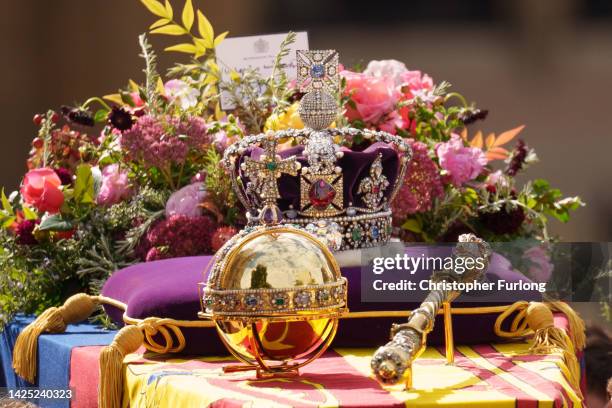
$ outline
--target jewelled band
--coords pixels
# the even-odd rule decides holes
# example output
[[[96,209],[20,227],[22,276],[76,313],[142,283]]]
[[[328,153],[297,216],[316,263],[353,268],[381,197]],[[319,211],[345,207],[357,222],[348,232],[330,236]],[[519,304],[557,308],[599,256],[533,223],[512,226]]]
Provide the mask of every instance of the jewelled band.
[[[347,284],[346,278],[342,278],[340,281],[317,285],[310,285],[281,289],[252,289],[218,290],[203,288],[203,304],[205,312],[211,315],[214,311],[215,316],[248,316],[277,315],[292,314],[298,312],[317,312],[334,308],[346,308]]]
[[[311,313],[315,316],[325,314],[325,312],[336,313],[345,311],[347,306],[347,279],[339,276],[336,281],[311,285],[303,285],[287,288],[222,289],[221,281],[222,273],[232,262],[233,254],[244,242],[246,238],[252,239],[262,235],[291,232],[306,237],[316,243],[322,251],[327,252],[329,261],[333,263],[333,270],[340,270],[338,265],[326,246],[307,232],[297,226],[280,224],[271,226],[248,226],[232,237],[217,253],[213,259],[214,265],[206,284],[200,284],[201,316],[216,319],[235,316],[259,317],[264,316],[284,316],[289,314],[304,313],[304,318],[308,317],[307,313]]]
[[[392,221],[391,210],[378,213],[370,214],[363,214],[355,216],[342,216],[316,220],[299,218],[292,219],[288,218],[283,221],[288,224],[294,224],[312,234],[323,241],[331,248],[338,250],[345,250],[378,246],[389,241],[392,231]]]

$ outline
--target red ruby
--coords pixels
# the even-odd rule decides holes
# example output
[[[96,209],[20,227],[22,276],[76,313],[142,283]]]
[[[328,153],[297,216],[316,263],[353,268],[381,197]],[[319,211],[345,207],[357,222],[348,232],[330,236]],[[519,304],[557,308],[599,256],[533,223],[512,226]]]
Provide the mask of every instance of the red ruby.
[[[309,199],[311,203],[316,209],[321,210],[325,210],[333,201],[336,195],[336,191],[334,189],[329,183],[322,179],[319,179],[312,184],[309,190]]]
[[[372,187],[372,192],[376,194],[379,193],[380,189],[380,186],[376,185]]]

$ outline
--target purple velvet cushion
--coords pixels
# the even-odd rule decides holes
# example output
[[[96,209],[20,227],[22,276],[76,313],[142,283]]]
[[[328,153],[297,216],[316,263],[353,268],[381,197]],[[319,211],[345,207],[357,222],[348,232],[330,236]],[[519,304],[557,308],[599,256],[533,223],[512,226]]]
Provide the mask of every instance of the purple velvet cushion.
[[[205,281],[211,256],[201,256],[170,259],[138,264],[116,271],[105,284],[102,294],[127,304],[126,314],[132,318],[163,317],[181,320],[198,320],[197,313],[201,310],[197,283]],[[386,341],[391,323],[403,320],[396,318],[351,318],[341,320],[338,334],[334,341],[334,346],[355,347],[378,346]],[[497,314],[452,316],[456,344],[471,344],[499,340],[492,331]],[[346,267],[341,270],[349,282],[348,302],[350,311],[368,311],[411,310],[418,306],[422,299],[408,299],[404,302],[390,303],[370,303],[361,301],[361,267]],[[185,354],[215,354],[226,352],[213,328],[182,328],[186,340]],[[485,293],[474,302],[465,297],[455,302],[455,307],[484,306],[507,304],[519,300],[541,300],[539,292],[514,292],[508,299],[500,298],[498,293]],[[487,275],[490,281],[501,279],[512,282],[526,277],[510,269],[508,260],[494,253]],[[443,324],[438,318],[435,328],[429,339],[429,344],[443,344]],[[105,306],[106,311],[115,323],[122,324],[122,311],[110,306]],[[414,254],[420,254],[424,251],[446,254],[449,248],[436,250],[411,247],[406,250]],[[422,278],[428,277],[430,272],[421,270]]]

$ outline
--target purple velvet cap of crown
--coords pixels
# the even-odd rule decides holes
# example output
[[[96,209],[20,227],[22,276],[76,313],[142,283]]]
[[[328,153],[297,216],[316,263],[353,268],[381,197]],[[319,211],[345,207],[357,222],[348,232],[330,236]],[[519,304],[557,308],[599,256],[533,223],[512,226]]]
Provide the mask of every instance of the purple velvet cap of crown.
[[[400,167],[400,160],[397,151],[389,145],[383,142],[376,142],[362,151],[357,151],[342,147],[343,157],[337,160],[336,165],[342,168],[344,191],[344,209],[351,203],[355,207],[366,207],[361,198],[357,193],[361,180],[369,176],[370,167],[380,153],[384,173],[390,184],[384,192],[384,197],[388,199],[399,175]],[[300,209],[300,180],[299,175],[293,176],[286,174],[282,174],[278,182],[281,198],[278,202],[279,207],[284,211],[291,205],[296,209]],[[304,146],[300,145],[277,152],[284,159],[294,155],[304,168],[308,166],[308,161],[303,154]],[[263,152],[262,148],[256,147],[246,151],[240,159],[241,164],[244,157],[248,156],[255,160],[259,159]],[[241,180],[245,185],[250,180],[240,171]]]

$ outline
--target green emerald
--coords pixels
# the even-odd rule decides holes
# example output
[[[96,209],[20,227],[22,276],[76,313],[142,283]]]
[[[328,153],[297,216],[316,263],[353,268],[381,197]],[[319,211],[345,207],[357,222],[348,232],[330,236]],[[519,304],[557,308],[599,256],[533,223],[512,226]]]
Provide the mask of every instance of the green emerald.
[[[278,298],[274,299],[274,304],[277,306],[281,306],[285,304],[285,299],[283,298]]]
[[[351,234],[354,241],[358,241],[360,240],[362,235],[362,231],[360,227],[357,227],[353,229]]]
[[[277,163],[273,161],[269,162],[268,162],[266,166],[269,171],[273,171],[277,169]]]

